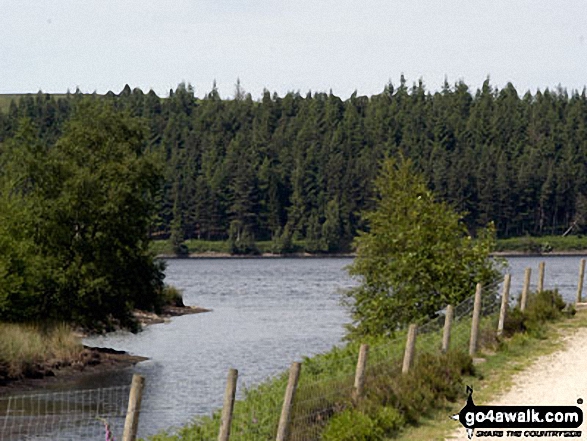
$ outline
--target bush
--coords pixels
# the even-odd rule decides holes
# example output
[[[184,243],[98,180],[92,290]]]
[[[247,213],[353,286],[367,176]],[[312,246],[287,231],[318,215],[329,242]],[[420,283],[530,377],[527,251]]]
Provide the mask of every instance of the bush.
[[[253,233],[247,228],[243,227],[241,223],[237,221],[232,221],[230,228],[230,232],[228,244],[229,252],[236,255],[257,255],[261,253],[255,243],[255,238]]]
[[[187,245],[183,242],[182,242],[178,244],[172,244],[173,248],[173,252],[178,256],[183,257],[187,257],[189,254],[189,249]]]
[[[269,251],[274,254],[283,254],[295,252],[296,248],[293,243],[293,235],[291,230],[289,224],[287,224],[284,229],[278,228],[270,244]]]
[[[366,394],[364,399],[359,403],[358,408],[371,415],[382,407],[390,407],[396,409],[406,423],[413,424],[417,423],[421,416],[426,413],[437,404],[445,400],[454,401],[462,395],[462,375],[471,375],[475,373],[471,357],[462,352],[451,351],[447,354],[435,355],[426,353],[419,356],[412,370],[406,375],[401,374],[400,365],[385,364],[369,370],[365,385]]]
[[[383,162],[380,174],[375,182],[376,198],[376,209],[364,215],[370,230],[360,234],[355,240],[357,256],[348,269],[350,274],[358,279],[359,285],[347,291],[347,304],[351,312],[353,322],[349,327],[351,337],[362,337],[368,335],[392,335],[399,329],[413,322],[420,322],[435,317],[437,312],[448,304],[457,304],[469,297],[477,281],[487,286],[499,278],[498,263],[488,256],[495,243],[495,232],[493,226],[477,230],[477,237],[474,241],[465,227],[462,214],[455,212],[452,206],[438,200],[427,188],[426,179],[414,171],[413,163],[409,160],[397,161],[390,158]]]
[[[521,311],[519,303],[517,307],[509,310],[504,323],[504,336],[509,337],[516,333],[526,332],[538,337],[542,335],[544,323],[558,320],[563,317],[565,313],[574,314],[574,308],[566,309],[568,308],[557,289],[530,293],[528,297],[525,311]]]
[[[322,440],[327,441],[380,441],[385,436],[383,429],[379,426],[378,421],[363,413],[354,409],[348,409],[333,417],[329,422],[322,435]]]
[[[164,306],[169,306],[184,307],[182,291],[174,286],[170,285],[165,285],[163,289],[162,297]]]
[[[391,436],[397,433],[405,424],[405,420],[401,413],[397,409],[390,407],[384,406],[386,407],[380,407],[373,417],[377,423],[378,427],[380,427],[387,436]]]

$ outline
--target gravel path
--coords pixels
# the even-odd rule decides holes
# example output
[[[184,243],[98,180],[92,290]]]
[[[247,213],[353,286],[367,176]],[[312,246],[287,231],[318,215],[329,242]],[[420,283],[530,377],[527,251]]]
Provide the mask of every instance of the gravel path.
[[[587,331],[583,330],[565,338],[565,347],[561,350],[549,355],[540,357],[531,365],[513,378],[513,386],[501,396],[490,403],[475,403],[479,405],[562,405],[569,406],[576,405],[579,398],[585,399],[585,404],[578,406],[583,410],[584,420],[587,419]],[[538,437],[528,438],[506,437],[505,431],[502,437],[479,437],[475,435],[472,439],[493,440],[502,440],[507,439],[514,440],[529,439],[545,441],[550,440],[560,440],[560,437]],[[459,426],[448,439],[452,441],[459,440],[467,440],[465,429],[455,420],[455,426]],[[583,430],[582,438],[569,438],[587,440],[587,421],[578,429],[563,429],[567,430]],[[550,430],[548,429],[528,429],[532,430]]]

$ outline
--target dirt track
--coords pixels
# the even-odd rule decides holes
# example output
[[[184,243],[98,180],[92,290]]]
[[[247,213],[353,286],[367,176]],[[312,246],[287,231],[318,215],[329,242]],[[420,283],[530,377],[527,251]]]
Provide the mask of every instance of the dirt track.
[[[526,369],[515,376],[513,380],[513,386],[501,396],[489,403],[474,403],[478,405],[556,405],[575,406],[579,397],[586,402],[579,406],[583,411],[585,419],[587,415],[587,331],[579,330],[574,334],[564,339],[566,347],[552,354],[540,357]],[[507,437],[504,430],[504,437],[482,437],[474,436],[472,440],[520,440],[524,439],[541,440],[560,440],[562,437],[537,437],[529,438]],[[455,420],[455,428],[458,427],[447,440],[467,440],[465,429]],[[587,421],[578,429],[564,429],[568,430],[579,430],[583,432],[581,438],[567,438],[587,440]],[[550,430],[548,429],[529,429],[533,430]]]

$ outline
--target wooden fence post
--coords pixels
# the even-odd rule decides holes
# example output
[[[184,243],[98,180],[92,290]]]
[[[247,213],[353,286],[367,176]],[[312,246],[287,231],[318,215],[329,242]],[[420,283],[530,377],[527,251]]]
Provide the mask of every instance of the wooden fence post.
[[[282,409],[278,427],[276,441],[288,441],[289,435],[289,424],[291,416],[291,412],[299,378],[301,367],[301,363],[295,361],[291,366]]]
[[[530,269],[529,267],[525,269],[525,273],[523,289],[522,291],[520,303],[520,310],[523,311],[525,310],[530,286],[531,274],[531,267]]]
[[[450,337],[452,324],[454,313],[454,308],[452,305],[448,305],[446,308],[444,326],[443,330],[442,351],[444,353],[448,352],[450,345]]]
[[[477,283],[474,301],[474,305],[470,338],[469,353],[472,358],[477,351],[477,343],[478,337],[480,316],[481,310],[481,301],[482,287],[481,283]]]
[[[363,394],[364,381],[366,365],[368,356],[369,345],[365,344],[361,344],[357,364],[354,385],[352,399],[356,402]]]
[[[412,365],[414,357],[415,351],[415,347],[417,331],[417,324],[410,324],[408,331],[405,352],[403,362],[402,370],[402,374],[408,373]]]
[[[577,292],[577,296],[576,303],[581,303],[582,299],[582,294],[584,279],[585,269],[586,263],[586,259],[581,259],[580,264],[579,275]]]
[[[142,399],[142,394],[145,382],[145,377],[135,374],[134,374],[132,378],[131,388],[129,396],[129,399],[123,434],[122,441],[135,441],[137,436],[138,427],[141,403]]]
[[[238,375],[238,371],[235,369],[230,369],[228,375],[224,398],[219,435],[218,436],[218,441],[229,441],[235,398]]]
[[[544,289],[544,284],[545,266],[545,262],[540,262],[539,265],[539,274],[538,281],[537,292],[542,292]]]
[[[504,284],[503,288],[501,305],[498,325],[497,334],[500,337],[503,333],[504,326],[508,305],[509,299],[509,295],[511,280],[511,274],[506,274],[504,278]]]

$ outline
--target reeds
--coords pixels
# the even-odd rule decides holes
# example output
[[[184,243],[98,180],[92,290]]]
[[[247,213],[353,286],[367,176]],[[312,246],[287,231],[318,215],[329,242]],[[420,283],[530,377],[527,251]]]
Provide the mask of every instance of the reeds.
[[[83,349],[80,339],[76,337],[72,329],[68,325],[62,324],[47,326],[24,324],[0,323],[0,374],[10,378],[19,378],[37,365],[43,365],[68,364],[72,361],[78,359]]]

